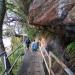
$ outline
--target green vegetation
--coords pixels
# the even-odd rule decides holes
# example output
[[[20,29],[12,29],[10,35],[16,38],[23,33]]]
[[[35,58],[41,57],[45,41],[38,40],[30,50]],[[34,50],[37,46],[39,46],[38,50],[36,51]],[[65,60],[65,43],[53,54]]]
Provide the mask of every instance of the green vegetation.
[[[22,0],[24,1],[19,0],[15,1],[17,0],[14,1],[8,0],[6,2],[6,7],[8,12],[10,13],[14,12],[19,18],[20,16],[21,22],[20,23],[25,27],[25,31],[23,32],[27,33],[30,39],[34,39],[32,38],[36,36],[38,32],[35,28],[34,26],[30,26],[28,23],[28,9],[30,4],[32,0]],[[16,49],[16,47],[20,45],[22,41],[22,38],[21,37],[17,37],[13,36],[12,39],[11,44],[12,42],[12,51],[11,51],[12,53],[15,49],[16,50],[9,58],[9,59],[11,66],[12,66],[14,62],[19,55],[21,55],[21,56],[18,60],[12,71],[14,74],[15,75],[17,75],[17,71],[18,71],[20,66],[22,63],[24,53],[23,49],[24,51],[23,45],[19,47]],[[3,65],[1,61],[1,58],[0,61],[0,75],[3,73],[4,69]],[[10,29],[8,33],[11,31]]]
[[[17,73],[19,70],[23,60],[24,50],[23,45],[21,45],[16,49],[14,49],[14,53],[9,57],[9,60],[11,64],[11,67],[13,65],[17,57],[20,55],[20,56],[17,62],[14,66],[12,70],[13,74],[16,75],[17,75]],[[4,71],[4,66],[1,60],[1,57],[0,60],[0,75],[2,75]]]
[[[14,74],[15,75],[17,75],[17,71],[18,71],[21,65],[23,60],[24,50],[23,44],[20,42],[22,42],[22,38],[21,37],[17,37],[13,36],[12,39],[13,52],[14,51],[15,51],[9,58],[9,60],[12,66],[14,62],[19,55],[20,55],[20,57],[14,67],[12,71]],[[17,48],[16,49],[16,47],[17,47]]]
[[[14,51],[15,47],[17,47],[20,43],[21,45],[22,38],[21,37],[17,37],[13,36],[11,41],[13,49]]]
[[[70,59],[74,57],[75,57],[75,42],[71,42],[68,46],[67,45],[66,52],[70,58]]]
[[[14,0],[10,1],[12,0],[7,0],[6,4],[7,10],[8,10],[15,13],[19,16],[21,17],[22,21],[24,21],[26,24],[28,19],[27,17],[29,9],[28,11],[28,9],[30,5],[30,2],[31,4],[32,0],[24,0],[20,1],[22,0],[18,0],[12,1]]]
[[[39,32],[36,28],[32,26],[33,27],[27,27],[25,30],[25,31],[28,35],[31,40],[35,38],[33,37],[36,37],[37,34],[38,36]]]
[[[20,55],[20,56],[17,62],[13,68],[12,71],[14,75],[17,75],[17,73],[19,70],[23,60],[24,50],[23,45],[21,45],[16,49],[14,50],[16,50],[9,58],[9,62],[10,60],[11,66],[12,66],[18,56]]]
[[[74,71],[75,67],[75,42],[71,42],[67,47],[65,50],[64,57],[65,55],[64,59],[66,59],[66,64],[69,64],[67,66],[70,68],[72,68],[70,69]]]
[[[7,10],[10,10],[8,11],[13,12],[20,17],[21,21],[22,22],[20,22],[23,27],[25,31],[24,32],[28,34],[29,38],[31,39],[36,36],[36,35],[38,31],[34,26],[30,26],[28,22],[28,12],[29,10],[28,9],[30,5],[30,2],[31,4],[32,0],[26,0],[20,1],[22,0],[16,0],[18,1],[15,0],[15,2],[13,1],[7,0],[6,4],[7,8]]]
[[[2,61],[0,57],[0,75],[2,75],[4,71],[4,66]]]
[[[12,66],[19,55],[20,55],[20,56],[17,62],[14,66],[12,70],[13,74],[16,75],[17,75],[17,73],[19,70],[23,60],[24,54],[24,48],[22,43],[21,42],[21,38],[15,37],[13,37],[12,42],[13,50],[11,51],[10,55],[11,54],[9,57],[8,56],[9,62],[10,60],[11,66]],[[4,66],[1,60],[1,57],[0,60],[0,75],[2,75],[4,71]],[[12,55],[11,53],[13,52],[13,53]]]

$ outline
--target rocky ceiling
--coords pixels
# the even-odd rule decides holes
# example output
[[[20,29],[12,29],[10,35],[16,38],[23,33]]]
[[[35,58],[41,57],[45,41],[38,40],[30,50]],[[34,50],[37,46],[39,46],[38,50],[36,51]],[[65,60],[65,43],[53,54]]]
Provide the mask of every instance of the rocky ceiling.
[[[71,24],[69,25],[73,24],[71,25],[75,24],[75,0],[33,0],[33,1],[30,6],[29,11],[29,23],[35,25],[42,26],[46,26],[52,24],[50,25],[55,24],[60,24],[67,25]]]

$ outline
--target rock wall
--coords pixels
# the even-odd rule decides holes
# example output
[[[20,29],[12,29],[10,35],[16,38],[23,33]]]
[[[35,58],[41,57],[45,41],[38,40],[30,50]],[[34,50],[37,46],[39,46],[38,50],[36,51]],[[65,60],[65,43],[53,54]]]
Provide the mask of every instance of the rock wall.
[[[38,26],[42,25],[47,26],[45,25],[50,25],[52,21],[53,22],[57,22],[55,23],[60,24],[62,22],[63,22],[63,21],[67,16],[69,14],[69,10],[70,12],[71,10],[75,5],[75,0],[33,0],[33,2],[30,6],[29,13],[29,20],[30,24],[36,25],[40,25]],[[71,18],[70,16],[69,19]],[[60,20],[60,23],[59,22]]]
[[[53,52],[58,56],[62,57],[64,51],[62,50],[64,50],[63,45],[62,39],[56,34],[56,36],[54,33],[48,32],[44,32],[40,33],[38,38],[39,38],[41,46],[42,47],[43,47],[48,51],[46,52],[52,51]]]

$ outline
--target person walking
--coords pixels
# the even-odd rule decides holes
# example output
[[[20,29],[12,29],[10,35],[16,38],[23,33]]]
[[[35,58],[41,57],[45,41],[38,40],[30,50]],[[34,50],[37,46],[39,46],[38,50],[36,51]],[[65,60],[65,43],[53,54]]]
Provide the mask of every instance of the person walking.
[[[34,40],[31,45],[31,48],[33,52],[38,50],[39,46],[38,42],[37,42]]]
[[[29,50],[29,49],[31,42],[29,38],[27,38],[25,42],[26,44],[27,49]]]

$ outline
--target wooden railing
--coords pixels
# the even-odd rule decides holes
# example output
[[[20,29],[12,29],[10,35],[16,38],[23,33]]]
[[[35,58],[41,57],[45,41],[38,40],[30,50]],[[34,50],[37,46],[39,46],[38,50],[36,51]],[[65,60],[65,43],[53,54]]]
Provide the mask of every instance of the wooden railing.
[[[59,57],[56,57],[50,50],[48,54],[46,50],[47,49],[40,48],[40,51],[45,64],[47,70],[49,75],[74,75],[74,74],[62,61],[57,58]],[[52,68],[53,66],[53,61],[55,61],[57,64],[56,65],[58,64],[59,65],[58,68],[59,66],[62,70],[61,73],[61,74],[55,74]],[[56,67],[58,66],[54,66],[55,67]],[[63,73],[64,71],[64,74],[62,74]]]

